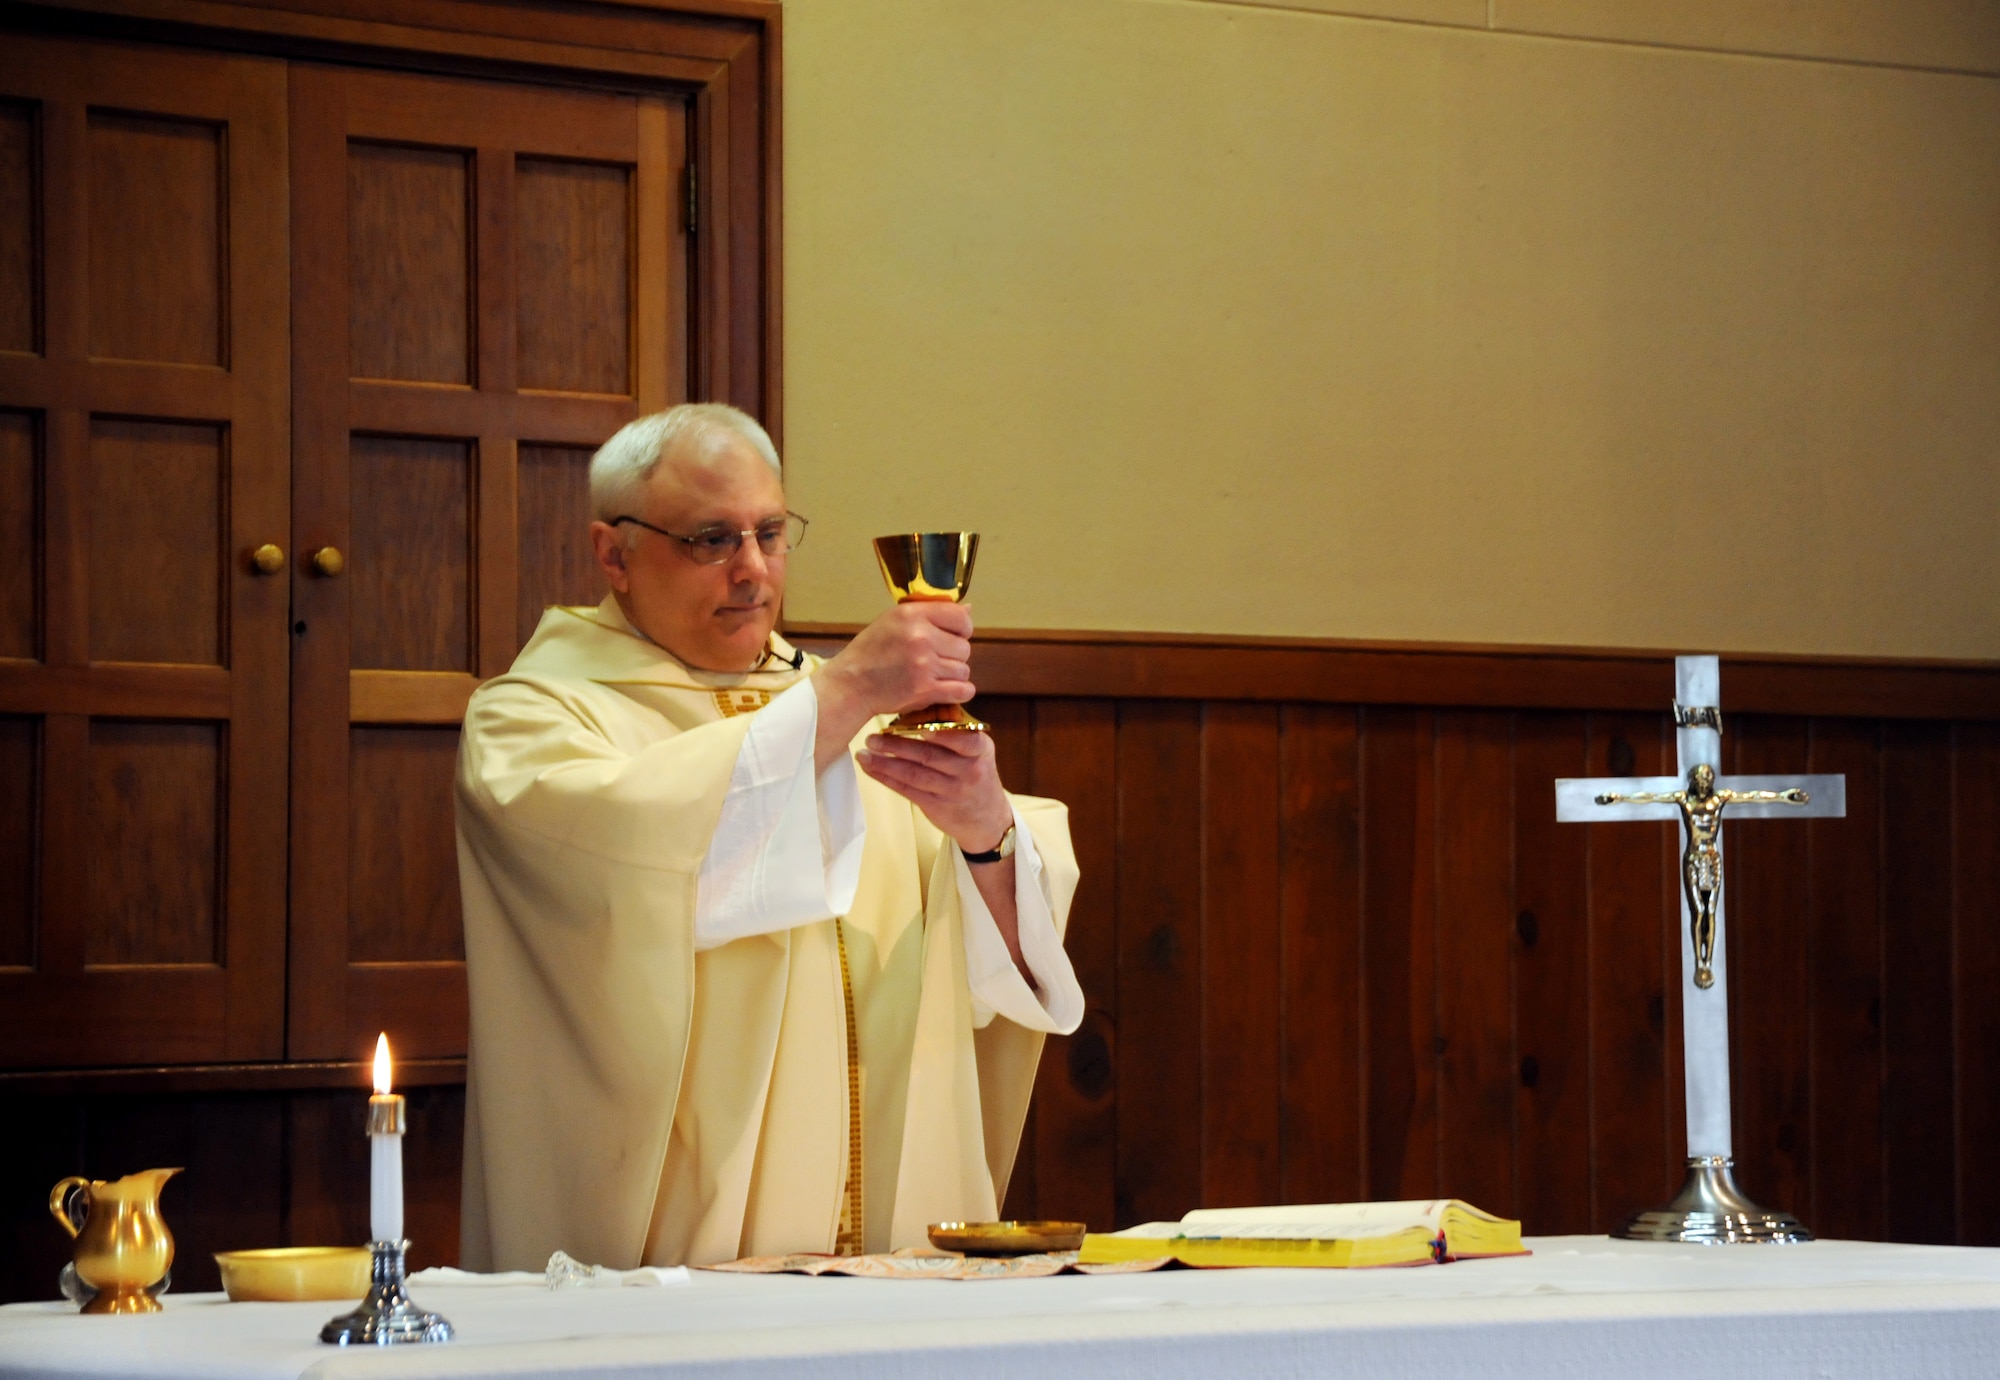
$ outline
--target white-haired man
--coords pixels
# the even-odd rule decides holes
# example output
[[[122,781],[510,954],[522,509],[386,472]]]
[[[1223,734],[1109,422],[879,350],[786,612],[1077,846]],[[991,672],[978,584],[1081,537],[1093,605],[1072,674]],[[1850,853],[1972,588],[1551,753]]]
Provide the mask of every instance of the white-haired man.
[[[1013,1160],[1044,1032],[1074,1030],[1084,1004],[1060,941],[1077,875],[1062,805],[1004,792],[987,735],[958,733],[918,742],[871,733],[886,713],[971,698],[969,611],[946,602],[895,605],[828,661],[798,653],[774,632],[790,555],[806,524],[786,509],[778,457],[762,427],[733,407],[689,404],[628,424],[591,461],[592,543],[613,592],[595,609],[550,609],[509,673],[480,688],[467,712],[456,787],[471,1013],[462,1257],[470,1268],[539,1268],[554,1249],[608,1265],[706,1263],[775,1252],[884,1250],[922,1243],[927,1222],[994,1217]]]

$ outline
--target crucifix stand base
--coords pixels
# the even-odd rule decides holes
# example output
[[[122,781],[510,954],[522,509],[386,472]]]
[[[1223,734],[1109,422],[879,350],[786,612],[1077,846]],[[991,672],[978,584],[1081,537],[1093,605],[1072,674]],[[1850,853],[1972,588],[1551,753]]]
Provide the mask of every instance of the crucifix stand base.
[[[1792,1214],[1761,1208],[1748,1199],[1733,1182],[1732,1159],[1724,1156],[1691,1156],[1688,1160],[1688,1176],[1677,1196],[1665,1207],[1636,1214],[1610,1235],[1624,1239],[1701,1244],[1780,1244],[1812,1241],[1814,1236]]]

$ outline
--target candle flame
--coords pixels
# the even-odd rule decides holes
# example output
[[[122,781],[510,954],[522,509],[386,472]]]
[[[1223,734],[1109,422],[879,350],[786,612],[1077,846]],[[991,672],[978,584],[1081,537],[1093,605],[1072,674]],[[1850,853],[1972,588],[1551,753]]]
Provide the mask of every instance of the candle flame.
[[[392,1065],[388,1042],[385,1032],[379,1035],[374,1058],[373,1073],[374,1089],[377,1095],[386,1095],[390,1093]]]

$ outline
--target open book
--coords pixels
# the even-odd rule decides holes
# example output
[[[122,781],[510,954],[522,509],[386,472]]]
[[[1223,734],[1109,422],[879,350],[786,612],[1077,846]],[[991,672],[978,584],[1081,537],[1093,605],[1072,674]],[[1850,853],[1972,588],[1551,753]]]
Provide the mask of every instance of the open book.
[[[1114,1233],[1086,1235],[1079,1258],[1081,1264],[1104,1264],[1167,1257],[1192,1266],[1360,1267],[1444,1263],[1453,1259],[1524,1254],[1519,1222],[1496,1217],[1455,1198],[1390,1202],[1196,1210],[1177,1223],[1155,1221]]]

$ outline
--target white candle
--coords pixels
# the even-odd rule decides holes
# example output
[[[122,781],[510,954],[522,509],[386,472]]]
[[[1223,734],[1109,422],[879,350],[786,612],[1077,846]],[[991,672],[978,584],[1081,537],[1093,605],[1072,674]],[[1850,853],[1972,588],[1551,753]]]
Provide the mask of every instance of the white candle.
[[[375,1095],[370,1099],[367,1129],[370,1141],[370,1232],[374,1241],[400,1242],[403,1238],[403,1195],[401,1146],[405,1123],[404,1097],[391,1093],[391,1061],[385,1032],[379,1037],[374,1064]]]

